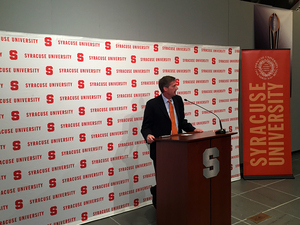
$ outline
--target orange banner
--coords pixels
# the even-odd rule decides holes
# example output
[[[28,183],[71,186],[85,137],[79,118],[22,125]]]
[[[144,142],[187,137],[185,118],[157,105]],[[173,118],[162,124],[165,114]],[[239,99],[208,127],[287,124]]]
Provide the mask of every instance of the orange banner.
[[[268,178],[285,178],[292,177],[290,121],[290,50],[242,50],[242,99],[243,121],[243,171],[245,179]]]

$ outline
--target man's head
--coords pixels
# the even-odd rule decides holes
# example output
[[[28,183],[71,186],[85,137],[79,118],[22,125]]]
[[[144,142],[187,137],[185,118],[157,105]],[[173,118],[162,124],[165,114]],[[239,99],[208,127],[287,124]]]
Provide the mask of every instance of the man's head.
[[[175,77],[171,76],[163,76],[159,81],[159,87],[162,93],[165,97],[169,99],[176,95],[176,92],[178,89],[175,79]]]

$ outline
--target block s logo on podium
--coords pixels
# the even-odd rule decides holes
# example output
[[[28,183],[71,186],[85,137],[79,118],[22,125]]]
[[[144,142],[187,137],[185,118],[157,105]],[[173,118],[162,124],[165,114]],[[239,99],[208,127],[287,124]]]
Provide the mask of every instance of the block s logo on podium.
[[[203,165],[207,168],[203,169],[203,176],[208,179],[212,178],[217,176],[220,170],[219,162],[220,161],[216,158],[219,157],[219,150],[215,147],[211,148],[209,148],[204,151],[203,154]]]

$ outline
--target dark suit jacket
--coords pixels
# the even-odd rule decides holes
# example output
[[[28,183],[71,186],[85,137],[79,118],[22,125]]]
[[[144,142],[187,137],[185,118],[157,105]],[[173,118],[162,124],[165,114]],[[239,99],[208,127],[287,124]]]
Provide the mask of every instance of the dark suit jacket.
[[[146,103],[146,107],[144,113],[144,117],[141,131],[144,138],[147,141],[148,134],[151,134],[157,138],[158,137],[164,135],[170,135],[171,131],[171,121],[167,111],[161,95],[157,97],[150,100]],[[184,110],[184,105],[181,97],[177,95],[172,98],[174,102],[174,105],[178,119],[178,133],[182,133],[182,130],[189,132],[194,131],[195,127],[194,127],[185,119]],[[156,144],[154,141],[150,146],[150,157],[154,160],[156,160]]]

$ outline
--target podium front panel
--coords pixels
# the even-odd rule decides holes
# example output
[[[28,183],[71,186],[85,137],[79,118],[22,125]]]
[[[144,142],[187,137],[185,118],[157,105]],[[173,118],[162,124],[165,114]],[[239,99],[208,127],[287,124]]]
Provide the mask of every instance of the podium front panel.
[[[189,200],[188,204],[189,216],[186,224],[210,224],[211,217],[209,217],[211,205],[210,200],[210,180],[205,178],[203,175],[203,169],[206,169],[203,165],[203,153],[205,149],[210,148],[210,140],[205,140],[200,142],[193,142],[188,144],[188,178],[189,176],[188,183],[188,195]]]
[[[202,154],[203,150],[210,147],[210,140],[200,142],[185,143],[179,142],[162,142],[157,145],[157,166],[156,164],[157,172],[157,220],[158,224],[210,224],[210,218],[206,215],[210,215],[210,181],[203,176],[203,159]]]
[[[210,179],[211,181],[211,225],[231,225],[231,150],[231,136],[226,136],[228,137],[216,138],[211,140],[211,146],[215,147],[219,150],[219,154],[218,159],[220,165],[219,168],[219,172],[217,176]]]
[[[170,224],[175,225],[196,225],[200,224],[209,225],[231,225],[231,140],[231,133],[220,135],[212,133],[195,134],[178,136],[170,136],[170,138],[162,138],[157,140],[156,164],[157,192],[157,224],[160,225]]]

